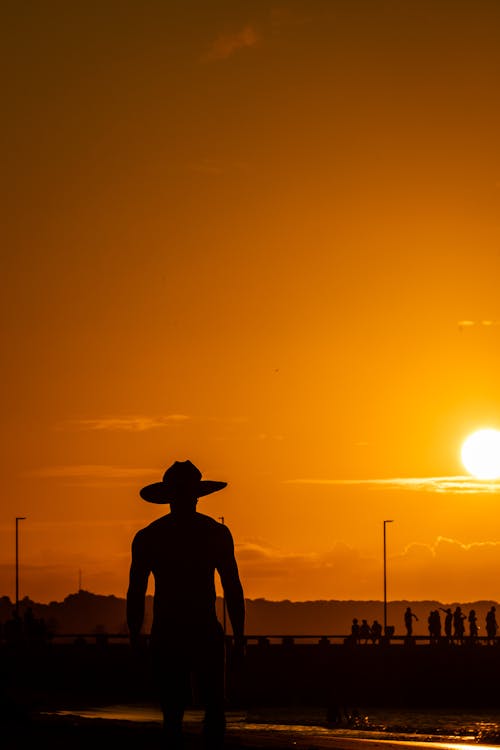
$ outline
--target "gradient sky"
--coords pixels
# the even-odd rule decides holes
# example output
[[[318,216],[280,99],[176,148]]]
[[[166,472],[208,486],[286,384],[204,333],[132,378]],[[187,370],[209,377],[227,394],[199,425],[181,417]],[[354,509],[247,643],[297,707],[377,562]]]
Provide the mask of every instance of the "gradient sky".
[[[388,518],[389,598],[498,599],[500,591],[500,486],[465,480],[458,453],[464,437],[481,426],[500,427],[500,95],[500,4],[495,0],[341,0],[52,2],[12,4],[4,10],[4,208],[2,267],[2,501],[0,513],[0,593],[14,595],[14,518],[21,515],[21,593],[46,602],[77,590],[79,570],[86,590],[125,595],[132,534],[162,512],[138,498],[140,486],[158,479],[174,460],[192,459],[209,479],[229,481],[228,489],[199,501],[202,512],[225,518],[234,535],[246,596],[295,599],[382,598],[382,520]]]

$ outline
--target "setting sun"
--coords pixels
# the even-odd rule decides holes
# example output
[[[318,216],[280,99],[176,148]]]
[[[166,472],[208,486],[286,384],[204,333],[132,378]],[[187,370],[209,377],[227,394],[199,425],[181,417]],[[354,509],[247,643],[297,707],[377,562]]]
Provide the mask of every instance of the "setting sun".
[[[495,479],[500,478],[500,431],[492,429],[482,429],[470,435],[465,441],[462,446],[461,455],[464,466],[472,475],[479,479]]]

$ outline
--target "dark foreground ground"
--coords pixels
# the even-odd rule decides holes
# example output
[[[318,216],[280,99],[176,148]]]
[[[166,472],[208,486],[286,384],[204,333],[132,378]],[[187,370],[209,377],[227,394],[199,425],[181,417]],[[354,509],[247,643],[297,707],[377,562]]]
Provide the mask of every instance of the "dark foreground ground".
[[[156,724],[125,722],[100,719],[84,719],[77,717],[52,717],[37,716],[10,727],[7,736],[0,743],[5,750],[32,750],[36,748],[51,750],[125,750],[132,748],[139,750],[164,750],[164,743],[160,726]],[[186,750],[202,750],[200,737],[191,733],[186,735]],[[242,746],[228,744],[228,749]]]
[[[37,716],[11,732],[2,732],[0,746],[5,750],[109,750],[165,750],[161,727],[155,724],[114,721],[107,719],[84,719],[77,717],[43,717]],[[348,737],[304,737],[291,730],[279,734],[260,731],[230,730],[226,738],[224,750],[402,750],[405,746],[419,750],[423,743],[406,742],[386,740],[360,739]],[[203,750],[201,736],[193,731],[185,733],[185,750]],[[426,742],[427,750],[443,750],[442,743]],[[459,749],[463,750],[468,746],[461,743]],[[487,745],[475,747],[486,750]]]
[[[249,647],[241,672],[228,673],[228,706],[322,706],[326,710],[332,706],[461,707],[500,708],[500,646],[454,647],[363,646],[354,648],[340,645],[264,645]],[[164,747],[160,725],[109,720],[50,716],[43,711],[72,710],[89,706],[147,701],[152,699],[150,667],[146,656],[138,658],[125,645],[50,645],[16,649],[0,648],[0,750],[84,750],[126,750],[132,748],[151,750]],[[262,730],[231,729],[227,737],[226,750],[242,748],[336,748],[340,750],[358,750],[364,746],[391,748],[391,743],[335,737],[305,737],[288,731],[278,735]],[[186,750],[201,750],[201,737],[190,729],[186,735]]]
[[[42,717],[33,718],[2,736],[1,747],[5,750],[33,750],[37,748],[53,750],[133,750],[166,750],[161,728],[158,724],[139,723],[98,719],[83,719],[79,717]],[[225,750],[263,750],[267,749],[284,750],[295,748],[299,750],[309,750],[331,748],[338,750],[359,750],[360,746],[366,746],[367,742],[347,739],[328,741],[298,737],[291,728],[290,733],[286,732],[278,736],[261,731],[230,731],[226,737]],[[192,731],[185,732],[185,750],[203,750],[201,735]],[[370,742],[370,750],[381,748],[388,750],[389,743]]]
[[[227,686],[229,705],[258,706],[311,705],[328,707],[332,705],[430,707],[500,707],[500,646],[405,646],[401,645],[379,646],[310,645],[296,644],[270,645],[250,645],[243,663],[234,668],[228,656]],[[14,704],[42,710],[118,703],[147,702],[154,697],[149,653],[134,654],[126,644],[95,644],[35,644],[17,649],[0,646],[0,703],[2,694]]]

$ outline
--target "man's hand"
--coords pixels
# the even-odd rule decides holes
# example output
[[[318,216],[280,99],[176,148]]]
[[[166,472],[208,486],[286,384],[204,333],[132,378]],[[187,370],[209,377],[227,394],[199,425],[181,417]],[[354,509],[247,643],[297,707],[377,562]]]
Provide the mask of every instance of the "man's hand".
[[[227,697],[231,706],[241,706],[245,704],[245,657],[246,639],[242,636],[233,636],[230,641],[230,646],[228,650],[228,665],[229,669],[227,673]]]
[[[244,636],[234,636],[232,640],[231,651],[231,662],[233,669],[238,670],[242,665],[244,660],[246,649],[246,640]]]

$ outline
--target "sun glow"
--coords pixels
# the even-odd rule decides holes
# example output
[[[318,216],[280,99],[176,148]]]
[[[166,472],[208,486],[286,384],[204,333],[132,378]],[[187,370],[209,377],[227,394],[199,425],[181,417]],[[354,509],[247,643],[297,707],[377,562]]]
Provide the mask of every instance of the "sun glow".
[[[481,429],[470,435],[464,442],[462,446],[461,453],[462,462],[469,473],[478,479],[495,479],[500,478],[500,431],[492,429]]]

